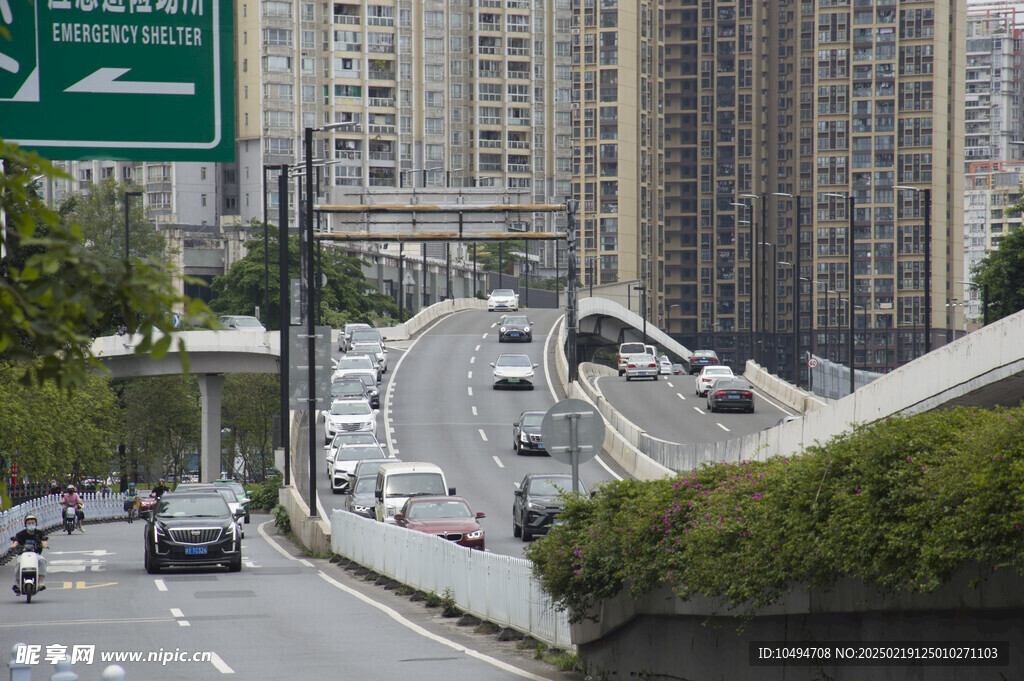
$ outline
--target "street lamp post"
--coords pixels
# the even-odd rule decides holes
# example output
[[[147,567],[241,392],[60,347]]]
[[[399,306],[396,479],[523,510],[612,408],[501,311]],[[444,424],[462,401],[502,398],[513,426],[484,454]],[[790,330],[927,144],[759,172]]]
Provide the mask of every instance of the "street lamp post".
[[[279,256],[279,310],[280,386],[280,434],[284,452],[284,485],[291,485],[291,473],[290,410],[290,366],[289,333],[290,329],[289,280],[288,193],[288,175],[283,166],[278,178],[279,204]]]
[[[795,202],[795,210],[794,275],[794,330],[793,334],[794,344],[793,369],[794,373],[793,377],[794,385],[799,386],[800,366],[800,287],[799,283],[800,277],[799,272],[801,265],[801,196],[787,193],[774,193],[774,195],[792,198]]]
[[[566,233],[567,253],[566,311],[568,364],[568,382],[573,383],[578,379],[577,346],[578,313],[576,283],[576,272],[577,268],[576,257],[576,212],[578,208],[578,200],[574,198],[567,198],[566,202],[567,218],[567,229]],[[556,276],[556,301],[557,299],[557,274]]]
[[[963,304],[956,298],[954,298],[944,306],[952,312],[951,333],[951,340],[954,341],[957,339],[956,332],[956,308]]]
[[[128,191],[126,190],[124,194],[124,214],[125,244],[125,254],[126,268],[130,258],[129,243],[130,245],[129,234],[129,197],[139,197],[143,195],[143,193],[139,191]]]
[[[773,303],[770,307],[773,309],[772,318],[772,331],[766,344],[769,349],[768,364],[768,370],[773,374],[778,374],[777,361],[777,311],[774,303],[777,298],[776,292],[777,286],[777,243],[758,242],[758,246],[765,247],[771,247],[772,251],[772,299]]]
[[[831,336],[830,332],[831,324],[831,309],[830,300],[828,296],[833,293],[837,295],[837,304],[836,308],[837,312],[836,316],[838,328],[838,313],[839,303],[838,305],[839,292],[834,290],[826,290],[826,357],[831,360]]]
[[[764,335],[766,324],[764,295],[765,291],[763,250],[760,254],[752,248],[751,263],[755,295],[751,298],[757,300],[756,306],[757,314],[760,318],[756,331],[758,336]],[[742,194],[739,197],[759,200],[761,207],[760,234],[758,234],[758,223],[753,218],[753,210],[751,205],[752,236],[751,240],[753,244],[766,239],[766,204],[764,195]],[[764,362],[763,353],[763,338],[758,344],[760,349],[757,353],[756,361],[763,366]],[[755,315],[753,305],[752,308],[751,322],[752,328]],[[756,262],[759,256],[761,262]],[[751,350],[753,354],[754,347],[752,345]]]
[[[751,289],[750,294],[751,305],[750,308],[750,321],[748,327],[748,342],[752,359],[754,355],[754,312],[755,306],[754,302],[756,287],[756,280],[754,277],[754,249],[750,248]],[[731,202],[729,205],[746,207],[749,212],[750,220],[745,222],[750,225],[750,242],[754,242],[755,232],[755,223],[753,219],[752,207],[749,203],[743,202]],[[737,256],[737,262],[740,258],[742,253]],[[743,224],[745,221],[738,221],[738,224]]]

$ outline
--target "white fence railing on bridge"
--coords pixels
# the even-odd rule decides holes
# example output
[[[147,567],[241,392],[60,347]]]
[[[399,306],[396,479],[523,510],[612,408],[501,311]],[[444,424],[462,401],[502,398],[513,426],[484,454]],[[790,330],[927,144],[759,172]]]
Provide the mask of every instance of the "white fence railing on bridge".
[[[526,559],[467,549],[439,537],[376,521],[336,509],[331,516],[331,539],[332,551],[369,569],[421,591],[440,595],[449,590],[459,610],[500,626],[511,628],[558,648],[568,649],[572,646],[567,613],[556,609],[532,574],[531,563]]]
[[[6,544],[10,538],[24,527],[24,519],[27,514],[37,515],[39,526],[44,529],[59,527],[62,523],[62,508],[60,503],[62,496],[53,495],[34,499],[0,513],[0,539]],[[127,514],[124,510],[123,505],[125,498],[122,494],[81,493],[86,523],[92,520],[107,520],[113,518],[126,518]]]

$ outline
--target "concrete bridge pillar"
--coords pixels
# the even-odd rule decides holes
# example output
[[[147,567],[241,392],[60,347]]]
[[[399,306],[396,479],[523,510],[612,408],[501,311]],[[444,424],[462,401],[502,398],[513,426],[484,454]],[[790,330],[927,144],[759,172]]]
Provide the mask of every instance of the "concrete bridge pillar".
[[[202,402],[201,431],[200,482],[208,482],[220,478],[221,468],[221,397],[225,378],[224,374],[203,374],[198,376]]]

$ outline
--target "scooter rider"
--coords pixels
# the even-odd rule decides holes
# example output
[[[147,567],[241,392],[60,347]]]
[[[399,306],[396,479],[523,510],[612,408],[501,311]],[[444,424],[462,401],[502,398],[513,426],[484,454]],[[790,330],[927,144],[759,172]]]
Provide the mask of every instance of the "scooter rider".
[[[35,550],[38,554],[38,577],[39,583],[38,590],[40,591],[46,588],[44,582],[46,570],[46,561],[42,554],[42,550],[48,546],[45,534],[38,527],[38,521],[35,515],[30,514],[25,517],[25,528],[17,533],[12,539],[11,548],[19,547],[25,547],[28,541],[36,542]],[[21,564],[19,560],[16,564],[14,590],[15,594],[20,596],[21,570]]]
[[[81,498],[78,494],[74,485],[69,485],[61,503],[63,508],[72,507],[76,509],[76,525],[79,530],[84,533],[82,526],[82,520],[84,517],[84,513],[81,509],[83,504]]]

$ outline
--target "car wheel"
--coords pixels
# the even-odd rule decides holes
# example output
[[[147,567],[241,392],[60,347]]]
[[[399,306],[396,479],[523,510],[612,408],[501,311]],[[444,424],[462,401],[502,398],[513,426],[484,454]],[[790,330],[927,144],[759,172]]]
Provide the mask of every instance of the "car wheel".
[[[245,517],[244,518],[244,522],[245,524],[249,524],[250,522],[250,514],[247,510]]]
[[[625,374],[624,370],[619,369],[618,372],[618,376],[621,377]]]
[[[655,381],[659,380],[659,376],[657,375],[656,374],[653,378],[654,382]]]
[[[242,558],[240,554],[236,558],[232,559],[228,566],[229,572],[240,572],[242,569]]]
[[[748,413],[755,413],[755,409],[754,406],[751,406],[748,411]]]
[[[516,521],[515,517],[515,513],[513,511],[513,534],[514,538],[519,538],[521,535],[521,529]]]
[[[710,401],[707,405],[708,412],[715,413],[715,407],[712,402],[711,404]]]
[[[530,542],[533,538],[533,533],[528,530],[524,521],[522,524],[521,533],[523,542]]]
[[[631,379],[631,377],[627,375],[625,378],[626,378],[626,382],[629,382]]]

